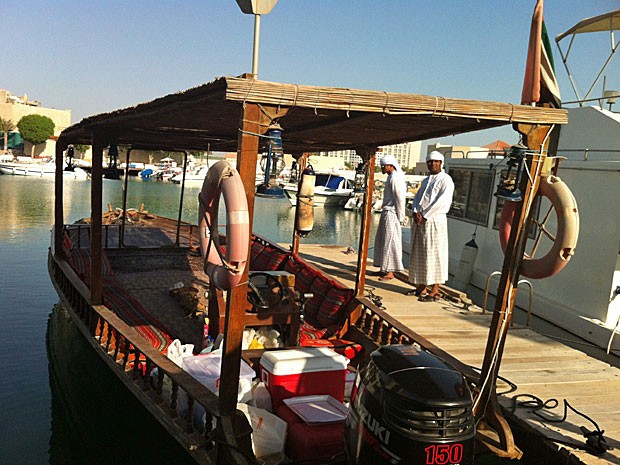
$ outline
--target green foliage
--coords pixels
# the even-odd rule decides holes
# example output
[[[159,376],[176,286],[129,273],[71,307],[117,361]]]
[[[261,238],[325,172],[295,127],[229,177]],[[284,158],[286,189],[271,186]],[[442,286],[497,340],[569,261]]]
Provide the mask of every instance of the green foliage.
[[[47,141],[54,133],[54,129],[55,125],[52,119],[46,116],[33,114],[31,115],[27,115],[21,118],[17,124],[19,131],[24,139],[34,145],[38,145]]]
[[[6,150],[8,145],[8,140],[9,132],[10,132],[15,129],[15,126],[12,120],[0,118],[0,128],[2,132],[3,138],[3,149]]]
[[[80,144],[75,144],[74,146],[75,150],[80,157],[83,157],[84,153],[90,148],[90,145]]]

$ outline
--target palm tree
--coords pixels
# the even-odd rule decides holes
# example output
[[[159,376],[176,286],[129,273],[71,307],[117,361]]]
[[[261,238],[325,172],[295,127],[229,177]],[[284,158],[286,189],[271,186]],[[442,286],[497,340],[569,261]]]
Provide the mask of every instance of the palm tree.
[[[0,127],[2,130],[4,137],[4,143],[3,148],[5,153],[6,152],[8,147],[8,140],[9,132],[15,129],[15,125],[12,120],[0,118]]]

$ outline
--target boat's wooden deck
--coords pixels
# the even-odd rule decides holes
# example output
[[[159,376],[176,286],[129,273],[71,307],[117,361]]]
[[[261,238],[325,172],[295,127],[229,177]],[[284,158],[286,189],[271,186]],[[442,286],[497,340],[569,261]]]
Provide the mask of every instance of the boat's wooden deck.
[[[566,454],[572,456],[572,462],[593,465],[611,463],[620,464],[620,370],[550,338],[538,334],[530,329],[515,324],[509,331],[499,374],[515,386],[514,390],[504,381],[497,381],[501,404],[511,409],[515,397],[527,394],[535,396],[545,401],[553,397],[559,401],[559,407],[541,414],[554,419],[563,418],[564,399],[574,408],[593,419],[605,433],[607,444],[614,448],[601,457],[596,457],[584,451],[559,445]],[[365,285],[382,298],[383,305],[390,315],[463,362],[478,368],[482,365],[491,317],[490,311],[485,314],[477,307],[466,309],[462,305],[445,300],[437,302],[419,302],[416,298],[403,295],[412,286],[396,279],[384,283],[372,276],[368,276]],[[354,282],[357,257],[355,253],[345,254],[346,246],[304,245],[300,249],[302,257],[351,286]],[[546,436],[566,441],[586,443],[579,426],[594,430],[593,424],[569,410],[566,421],[559,423],[544,422],[527,408],[517,408],[515,415],[526,430],[535,430]],[[369,274],[375,269],[369,260]]]
[[[500,375],[516,387],[500,380],[498,386],[501,404],[511,410],[514,397],[529,394],[544,400],[554,398],[559,401],[559,407],[541,414],[553,419],[562,418],[565,399],[574,408],[593,419],[605,433],[607,444],[614,448],[601,457],[596,457],[584,451],[566,446],[558,446],[570,459],[567,463],[583,463],[589,465],[608,463],[620,464],[620,370],[516,323],[509,331],[501,366]],[[383,283],[371,274],[374,269],[370,260],[366,287],[382,298],[383,305],[388,313],[419,334],[464,363],[479,368],[482,364],[491,318],[490,311],[485,314],[475,306],[466,309],[463,305],[446,300],[435,302],[419,302],[417,298],[404,295],[411,287],[405,282],[396,279]],[[148,263],[142,261],[135,267],[127,266],[131,256],[111,257],[112,262],[122,260],[123,273],[118,276],[129,290],[165,324],[174,329],[184,343],[201,344],[203,322],[199,319],[187,318],[182,308],[167,292],[178,281],[200,288],[201,292],[206,289],[206,278],[198,262],[184,254],[163,257],[154,251],[153,261]],[[304,245],[300,249],[302,257],[353,288],[357,254],[346,252],[345,246]],[[559,423],[545,422],[531,412],[532,408],[517,408],[514,414],[526,432],[534,430],[546,436],[566,441],[586,443],[579,426],[594,430],[593,424],[570,410],[566,421]],[[183,260],[183,264],[174,264],[178,260]]]

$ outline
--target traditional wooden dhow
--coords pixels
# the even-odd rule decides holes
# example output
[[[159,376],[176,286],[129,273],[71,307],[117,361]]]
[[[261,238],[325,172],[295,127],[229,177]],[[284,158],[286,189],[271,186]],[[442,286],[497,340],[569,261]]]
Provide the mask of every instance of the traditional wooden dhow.
[[[115,374],[198,463],[256,463],[257,446],[252,447],[252,434],[260,434],[256,423],[252,428],[238,401],[247,394],[246,364],[258,370],[269,391],[280,422],[285,421],[289,439],[280,451],[297,460],[363,463],[362,456],[414,460],[429,454],[439,458],[448,449],[452,462],[467,463],[473,458],[475,425],[479,425],[477,438],[502,456],[519,457],[519,450],[496,402],[494,381],[501,357],[491,357],[482,375],[388,315],[364,296],[371,210],[371,192],[364,195],[355,286],[351,289],[306,262],[299,255],[301,233],[294,235],[290,249],[279,247],[263,237],[226,234],[234,244],[208,240],[220,235],[213,215],[201,226],[140,211],[126,216],[128,181],[125,175],[123,204],[115,225],[105,221],[102,209],[103,149],[113,143],[128,146],[126,166],[132,150],[155,149],[187,153],[194,150],[236,150],[237,166],[247,204],[247,217],[227,214],[228,226],[246,222],[252,231],[257,158],[269,126],[280,124],[285,150],[295,155],[303,172],[307,151],[355,149],[364,164],[365,185],[372,186],[377,147],[511,124],[521,126],[524,141],[536,154],[527,160],[534,178],[524,180],[525,205],[535,196],[546,156],[545,135],[553,125],[567,123],[564,110],[463,99],[266,82],[246,76],[219,78],[211,83],[126,109],[91,117],[62,131],[57,143],[58,155],[70,144],[91,144],[93,149],[91,218],[80,224],[64,224],[62,164],[56,166],[55,224],[49,258],[49,273],[60,297],[88,341]],[[175,338],[200,350],[220,335],[224,335],[218,380],[211,389],[165,355]],[[343,401],[346,373],[343,353],[352,371],[359,367],[347,420],[324,425],[308,424],[286,400],[301,395],[320,396],[319,402]],[[506,252],[505,299],[499,299],[504,319],[491,328],[489,351],[502,354],[505,327],[511,316],[510,290],[518,277],[515,266],[523,255],[518,245],[526,210],[517,207]],[[312,379],[316,362],[322,362],[323,379],[330,379],[328,392],[321,392],[322,383],[311,382],[282,390],[268,381],[281,376],[280,367],[298,366],[304,360],[300,376]],[[188,318],[169,292],[179,282],[199,290],[194,295],[205,302],[208,320]],[[261,349],[242,350],[244,329],[276,325],[282,334],[282,348],[269,350],[270,334],[266,335]],[[248,267],[240,266],[244,256],[229,264],[228,248],[236,245],[245,240]],[[391,414],[381,418],[374,403],[378,394],[385,395]],[[392,391],[375,374],[384,373],[401,390]],[[263,453],[260,460],[280,464],[283,456]],[[216,268],[233,278],[223,283],[214,278]],[[204,186],[210,194],[219,188],[220,178]],[[220,262],[214,256],[205,250],[216,246]],[[325,445],[324,451],[312,446],[309,439]],[[182,185],[179,204],[182,211],[185,200]],[[435,387],[420,392],[420,385]]]

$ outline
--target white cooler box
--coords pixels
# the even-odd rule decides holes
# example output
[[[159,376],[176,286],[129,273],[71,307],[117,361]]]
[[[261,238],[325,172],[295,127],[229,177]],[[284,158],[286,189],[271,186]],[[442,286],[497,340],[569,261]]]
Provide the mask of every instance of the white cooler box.
[[[304,347],[295,349],[267,351],[260,358],[261,377],[271,396],[274,413],[282,403],[283,399],[311,395],[330,395],[342,403],[344,396],[346,374],[348,362],[347,358],[326,347]]]

